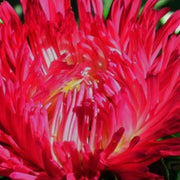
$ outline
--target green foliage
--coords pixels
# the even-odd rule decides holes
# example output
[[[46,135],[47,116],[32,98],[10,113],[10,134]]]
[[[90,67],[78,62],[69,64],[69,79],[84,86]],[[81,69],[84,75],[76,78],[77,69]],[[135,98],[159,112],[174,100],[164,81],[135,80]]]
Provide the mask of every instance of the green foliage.
[[[103,16],[104,14],[104,19],[106,19],[109,13],[113,0],[103,0],[104,9]]]
[[[0,18],[0,24],[3,24],[3,22]]]

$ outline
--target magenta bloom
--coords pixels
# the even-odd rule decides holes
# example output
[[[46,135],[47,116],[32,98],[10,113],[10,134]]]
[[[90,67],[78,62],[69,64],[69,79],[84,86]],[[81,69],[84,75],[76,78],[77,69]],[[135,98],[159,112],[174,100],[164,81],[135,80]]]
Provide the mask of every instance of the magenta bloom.
[[[0,4],[0,142],[0,175],[9,177],[15,180],[98,180],[102,172],[107,171],[113,172],[119,179],[128,180],[154,180],[163,178],[149,171],[148,166],[163,157],[180,155],[180,138],[166,138],[180,131],[180,35],[175,34],[175,30],[180,24],[180,11],[175,12],[163,26],[157,29],[157,24],[160,18],[168,12],[168,8],[157,10],[153,9],[158,0],[148,0],[141,14],[139,15],[141,0],[114,0],[107,21],[103,17],[103,7],[102,0],[77,0],[79,16],[79,23],[76,22],[69,0],[21,0],[24,14],[24,23],[22,24],[12,7],[5,1]]]

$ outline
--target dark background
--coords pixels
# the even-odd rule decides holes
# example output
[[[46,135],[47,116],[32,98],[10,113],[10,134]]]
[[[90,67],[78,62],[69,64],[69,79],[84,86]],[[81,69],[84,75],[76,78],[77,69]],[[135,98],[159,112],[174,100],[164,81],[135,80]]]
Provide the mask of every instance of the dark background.
[[[159,0],[161,1],[160,6],[161,7],[166,6],[171,7],[172,12],[173,11],[177,11],[175,10],[180,9],[180,0]],[[22,15],[22,14],[21,5],[20,7],[19,3],[20,5],[19,0],[7,0],[15,9],[20,16]],[[77,17],[77,13],[76,0],[71,0],[72,5],[76,15]],[[147,0],[142,0],[142,6],[144,5]],[[102,0],[105,2],[112,1],[110,0]],[[0,0],[1,1],[3,0]]]

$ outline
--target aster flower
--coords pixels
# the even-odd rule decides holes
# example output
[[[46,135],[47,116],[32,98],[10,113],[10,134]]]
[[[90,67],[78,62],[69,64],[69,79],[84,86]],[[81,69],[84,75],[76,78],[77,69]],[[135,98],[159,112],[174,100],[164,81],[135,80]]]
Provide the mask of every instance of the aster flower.
[[[123,180],[162,179],[164,178],[150,172],[148,166],[163,157],[180,155],[180,139],[168,137],[180,131],[180,36],[173,33],[180,24],[180,11],[175,12],[163,26],[157,29],[157,24],[160,18],[168,12],[168,8],[157,10],[153,9],[158,0],[148,0],[141,14],[139,15],[141,1],[121,0],[114,0],[107,19],[103,19],[103,4],[101,0],[77,0],[79,16],[79,25],[76,21],[69,0],[21,0],[24,14],[24,23],[22,24],[12,7],[5,1],[0,4],[0,17],[1,21],[0,28],[0,101],[1,105],[0,122],[0,175],[20,180],[95,180],[99,179],[102,172],[107,171],[113,172],[118,177]]]

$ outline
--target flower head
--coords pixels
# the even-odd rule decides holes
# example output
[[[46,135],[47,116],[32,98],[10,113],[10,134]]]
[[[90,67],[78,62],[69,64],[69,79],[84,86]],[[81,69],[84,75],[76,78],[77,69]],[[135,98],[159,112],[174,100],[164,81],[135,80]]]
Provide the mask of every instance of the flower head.
[[[150,172],[148,166],[162,157],[180,155],[180,140],[176,138],[164,138],[180,131],[180,36],[173,33],[180,24],[180,11],[175,12],[163,26],[157,29],[157,24],[160,18],[168,12],[168,8],[157,10],[153,9],[158,0],[148,0],[141,14],[139,15],[141,1],[121,0],[114,0],[107,19],[103,19],[103,5],[102,0],[77,0],[79,16],[79,25],[76,21],[69,0],[21,0],[24,14],[24,23],[22,24],[11,6],[5,1],[0,5],[0,101],[1,105],[0,122],[0,174],[14,179],[61,180],[65,179],[70,180],[98,180],[102,172],[111,171],[124,180],[159,179],[164,178]]]

